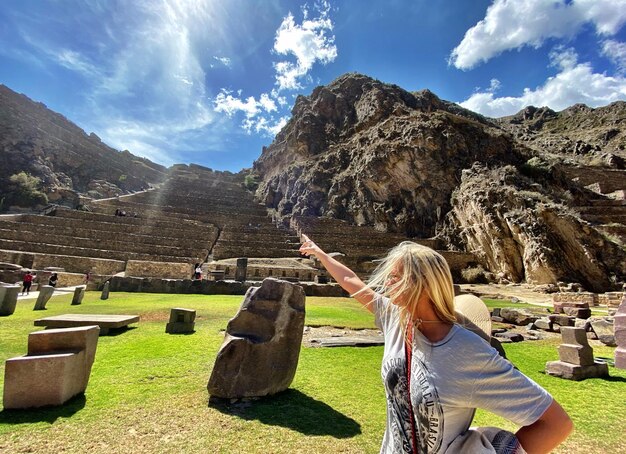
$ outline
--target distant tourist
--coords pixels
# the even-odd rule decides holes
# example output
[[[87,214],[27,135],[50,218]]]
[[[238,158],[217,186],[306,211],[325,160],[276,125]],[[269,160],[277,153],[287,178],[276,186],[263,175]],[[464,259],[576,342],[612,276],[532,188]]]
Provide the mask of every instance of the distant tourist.
[[[201,265],[200,263],[196,263],[194,266],[194,270],[192,278],[198,280],[200,280],[202,276],[202,272]]]
[[[117,207],[115,211],[115,216],[120,216],[120,211]]]
[[[31,271],[27,271],[23,278],[23,284],[22,295],[26,294],[27,295],[28,295],[32,285],[33,279],[36,277]]]
[[[89,271],[85,274],[84,278],[84,282],[87,286],[88,285],[91,279],[91,272]]]
[[[56,286],[58,282],[58,277],[57,273],[52,273],[52,274],[49,279],[48,285],[53,287],[57,287]]]

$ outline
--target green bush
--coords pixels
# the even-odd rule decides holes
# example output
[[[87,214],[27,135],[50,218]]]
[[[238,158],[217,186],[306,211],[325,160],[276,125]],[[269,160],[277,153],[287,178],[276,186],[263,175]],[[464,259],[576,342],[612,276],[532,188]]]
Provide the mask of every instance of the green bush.
[[[249,174],[244,177],[244,187],[250,191],[254,191],[258,188],[259,184],[257,176],[253,174]]]
[[[9,182],[7,192],[4,196],[4,206],[16,205],[22,207],[31,207],[39,205],[44,205],[48,203],[48,199],[45,193],[41,192],[41,179],[37,177],[33,176],[23,171],[13,175],[9,178]]]

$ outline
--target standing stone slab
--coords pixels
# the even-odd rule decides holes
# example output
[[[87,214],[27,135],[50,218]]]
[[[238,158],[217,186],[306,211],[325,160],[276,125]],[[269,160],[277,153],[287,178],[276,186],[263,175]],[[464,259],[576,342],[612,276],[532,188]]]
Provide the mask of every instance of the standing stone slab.
[[[237,314],[228,323],[224,342],[217,356],[207,387],[211,397],[228,398],[260,397],[286,390],[295,376],[303,335],[305,312],[305,295],[302,287],[272,278],[266,278],[260,287],[253,287],[249,289]]]
[[[51,297],[54,291],[54,287],[45,285],[39,287],[39,295],[37,299],[33,310],[44,310],[47,303]]]
[[[109,292],[110,282],[108,281],[104,284],[101,296],[101,300],[107,300],[109,297]]]
[[[614,320],[614,330],[617,347],[615,351],[615,367],[622,369],[626,369],[626,297],[625,297],[618,308]]]
[[[170,312],[170,319],[166,326],[166,333],[172,334],[193,333],[195,324],[196,311],[191,309],[177,308],[173,308]]]
[[[80,305],[82,302],[83,298],[85,294],[86,286],[82,285],[75,288],[72,300],[71,305]]]
[[[14,312],[16,307],[18,296],[19,290],[22,288],[18,285],[0,285],[0,316],[5,316],[12,315]]]
[[[242,282],[246,281],[247,273],[247,269],[248,259],[246,258],[238,258],[236,263],[235,280]]]

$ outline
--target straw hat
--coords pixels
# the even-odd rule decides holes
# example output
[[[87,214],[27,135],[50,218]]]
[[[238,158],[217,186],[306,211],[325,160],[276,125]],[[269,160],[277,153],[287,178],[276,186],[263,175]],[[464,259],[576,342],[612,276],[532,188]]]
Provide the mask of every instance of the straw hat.
[[[455,297],[454,302],[457,319],[458,324],[480,336],[488,342],[490,342],[491,336],[491,317],[490,312],[484,302],[476,296],[471,294],[463,294]]]

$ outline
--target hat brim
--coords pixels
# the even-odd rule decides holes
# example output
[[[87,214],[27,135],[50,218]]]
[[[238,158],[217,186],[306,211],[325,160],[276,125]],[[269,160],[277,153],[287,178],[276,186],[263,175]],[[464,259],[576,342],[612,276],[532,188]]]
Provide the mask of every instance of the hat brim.
[[[491,317],[490,312],[484,302],[476,296],[471,294],[463,294],[455,297],[454,302],[457,319],[458,324],[480,336],[488,342],[490,342],[491,336]]]

